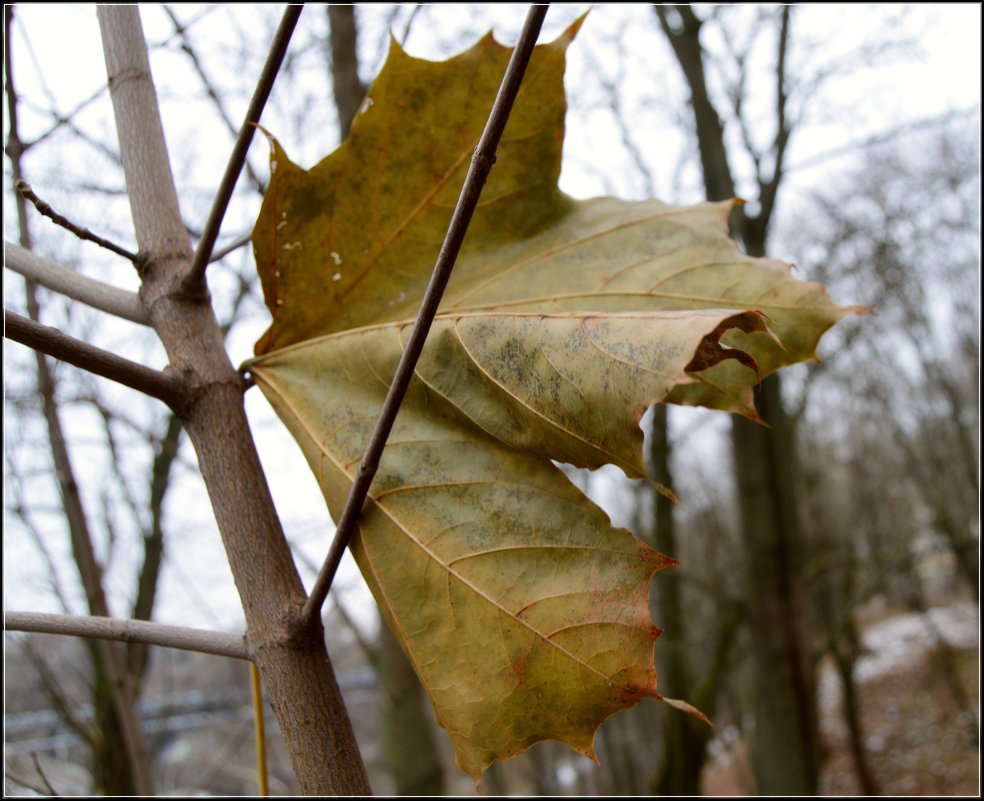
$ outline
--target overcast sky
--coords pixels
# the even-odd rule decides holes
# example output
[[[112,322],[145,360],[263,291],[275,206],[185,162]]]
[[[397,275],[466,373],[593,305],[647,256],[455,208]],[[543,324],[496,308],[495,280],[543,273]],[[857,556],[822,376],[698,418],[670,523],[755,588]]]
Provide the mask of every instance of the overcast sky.
[[[843,6],[819,4],[799,8],[794,23],[794,57],[799,40],[816,43],[802,69],[858,52],[887,32],[889,20],[899,19],[896,40],[911,39],[912,46],[882,58],[875,53],[825,84],[794,142],[788,163],[794,168],[787,191],[823,184],[842,162],[825,155],[918,120],[980,106],[981,8],[979,4]],[[617,85],[636,145],[649,166],[657,193],[671,201],[699,201],[700,183],[688,141],[674,118],[685,113],[686,92],[648,6],[607,4],[595,7],[571,50],[567,89],[572,96],[562,189],[578,197],[609,193],[641,198],[647,189],[604,105],[599,75]],[[23,124],[29,139],[51,122],[40,110],[53,98],[60,111],[71,111],[106,84],[94,9],[90,6],[39,4],[18,8],[13,48],[18,89],[25,101]],[[158,619],[187,625],[236,627],[242,614],[202,490],[189,469],[180,475],[169,512],[173,532]],[[192,209],[206,208],[228,152],[228,141],[214,116],[202,114],[199,85],[184,56],[173,47],[155,50],[152,65],[165,102],[164,119],[186,219]],[[299,453],[256,390],[246,398],[270,481],[291,538],[316,562],[327,545],[329,523],[318,488]],[[297,55],[305,76],[278,90],[264,119],[297,162],[308,166],[336,143],[322,53],[300,32],[294,43],[308,46]],[[228,108],[238,123],[250,82],[265,50],[258,21],[278,16],[277,8],[236,5],[210,12],[191,30],[207,56],[205,67],[234,97]],[[422,57],[445,57],[461,49],[491,24],[501,41],[513,42],[526,7],[498,4],[477,6],[439,5],[419,11],[410,28],[408,51]],[[90,154],[78,159],[62,148],[51,162],[40,147],[25,165],[38,193],[91,226],[102,225],[122,241],[129,241],[123,205],[106,214],[97,195],[70,207],[60,193],[59,174],[76,182],[91,173]],[[4,602],[7,609],[57,609],[44,589],[44,566],[16,523],[5,516]],[[391,7],[373,6],[360,12],[362,61],[371,66],[382,57],[387,23],[401,37],[413,10],[409,3],[393,14]],[[105,92],[78,117],[92,136],[112,137],[108,97]],[[544,37],[550,39],[589,6],[559,3],[549,11]],[[172,24],[157,6],[141,7],[149,40],[158,43],[169,38]],[[231,343],[234,361],[245,359],[266,323],[259,315]],[[256,199],[231,212],[224,233],[232,235],[248,228]],[[129,265],[106,266],[102,278],[135,289]],[[4,272],[6,306],[19,309],[22,288]],[[117,559],[114,590],[131,585],[129,559]],[[300,23],[323,31],[323,9],[309,5]],[[67,559],[67,545],[53,526],[49,546],[57,560]],[[253,166],[265,171],[265,143],[259,141],[250,152]],[[96,161],[94,183],[120,183]],[[197,17],[200,8],[181,4],[174,8],[183,21]],[[5,238],[16,241],[16,222],[4,214]],[[356,588],[360,579],[349,569],[341,580]],[[252,59],[243,57],[244,40],[254,51]],[[150,359],[159,358],[152,348],[141,350]],[[30,49],[20,32],[28,31]]]

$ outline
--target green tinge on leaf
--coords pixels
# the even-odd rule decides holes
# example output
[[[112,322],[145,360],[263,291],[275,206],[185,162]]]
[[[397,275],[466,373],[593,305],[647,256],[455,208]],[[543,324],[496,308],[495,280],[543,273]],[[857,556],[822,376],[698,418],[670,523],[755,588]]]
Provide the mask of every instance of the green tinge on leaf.
[[[647,696],[659,697],[652,654],[657,631],[648,618],[648,580],[669,561],[624,530],[612,529],[608,517],[583,496],[552,463],[553,458],[593,468],[612,461],[641,476],[639,413],[695,378],[683,369],[693,363],[697,347],[733,328],[761,328],[759,315],[704,312],[700,314],[529,315],[505,314],[442,316],[436,322],[386,448],[353,550],[364,576],[432,699],[438,719],[454,740],[460,766],[477,779],[494,758],[508,757],[545,738],[556,738],[591,756],[593,732],[605,718]],[[331,335],[286,348],[250,362],[254,378],[302,446],[335,515],[339,515],[402,350],[407,324],[390,324]],[[746,400],[756,379],[755,370],[742,366]]]
[[[508,757],[545,738],[558,739],[591,757],[594,732],[607,717],[647,696],[659,698],[652,655],[657,630],[648,613],[648,579],[670,561],[611,523],[554,465],[555,460],[593,469],[611,462],[631,476],[644,475],[639,417],[655,401],[700,405],[757,418],[752,394],[760,378],[787,364],[813,359],[819,336],[850,310],[836,307],[821,287],[794,279],[787,264],[742,255],[726,233],[730,202],[676,208],[657,201],[571,200],[557,189],[564,129],[563,58],[579,22],[555,42],[537,47],[437,318],[389,440],[351,549],[390,626],[407,652],[456,748],[458,764],[477,780],[493,759]],[[278,143],[273,145],[271,182],[253,235],[256,258],[272,322],[248,368],[304,451],[335,516],[340,513],[405,342],[510,52],[487,37],[457,58],[436,64],[409,57],[395,43],[344,144],[308,172],[291,163]]]

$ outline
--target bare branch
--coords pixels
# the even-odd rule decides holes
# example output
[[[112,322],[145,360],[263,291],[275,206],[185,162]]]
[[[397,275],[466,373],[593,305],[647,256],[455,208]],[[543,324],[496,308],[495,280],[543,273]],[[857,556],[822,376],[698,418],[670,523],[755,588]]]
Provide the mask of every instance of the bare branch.
[[[144,534],[144,557],[138,579],[137,594],[133,607],[133,618],[140,620],[150,620],[156,598],[159,576],[163,565],[164,543],[164,502],[171,483],[170,479],[172,468],[177,459],[182,428],[179,418],[172,412],[168,417],[167,426],[154,459],[151,471],[150,492],[150,527]],[[146,671],[147,655],[145,648],[132,648],[129,654],[131,668],[136,676],[142,677]]]
[[[362,652],[368,663],[378,670],[380,659],[379,649],[367,639],[358,625],[345,607],[337,591],[330,595],[334,602],[335,609],[342,622],[352,635],[357,645]],[[386,625],[384,621],[381,625]]]
[[[78,715],[78,703],[65,693],[65,676],[63,671],[58,671],[57,676],[29,638],[24,640],[23,651],[31,662],[39,683],[43,688],[49,702],[64,724],[78,735],[79,739],[93,747],[99,734],[94,725]],[[85,642],[86,647],[91,651],[95,651],[95,643]],[[93,662],[98,658],[98,654],[92,654]]]
[[[212,253],[208,263],[216,262],[249,243],[251,239],[251,233],[248,232],[235,238],[225,245]]]
[[[278,519],[243,408],[242,385],[222,345],[222,336],[202,280],[188,290],[191,257],[179,208],[138,8],[103,4],[97,9],[110,87],[137,241],[149,257],[140,292],[153,312],[154,327],[173,361],[189,367],[197,391],[180,416],[196,451],[232,573],[241,596],[253,654],[277,716],[302,792],[314,795],[368,795],[369,782],[319,625],[302,631],[296,625],[305,592]]]
[[[767,182],[760,177],[760,210],[758,217],[766,225],[774,208],[776,198],[784,173],[786,149],[792,132],[787,117],[788,90],[786,75],[786,63],[789,35],[790,7],[787,5],[782,7],[778,47],[776,74],[776,132],[773,147],[774,158],[773,175]]]
[[[200,240],[188,275],[185,280],[185,287],[193,291],[202,287],[206,268],[219,232],[223,218],[261,115],[272,88],[303,6],[290,4],[286,9],[280,25],[274,37],[270,52],[265,63],[230,158],[202,236]]]
[[[187,32],[191,24],[183,24],[168,5],[164,5],[163,9],[170,19],[175,29],[175,35],[180,37],[180,47],[189,58],[217,112],[233,137],[236,138],[239,132],[226,110],[222,100],[205,70],[192,44]],[[248,177],[255,187],[261,194],[265,189],[264,182],[254,170],[248,159],[244,159],[244,164]],[[199,15],[195,22],[203,18]]]
[[[24,143],[24,152],[49,138],[63,127],[67,127],[75,133],[79,134],[82,138],[86,138],[73,124],[73,118],[101,97],[106,90],[106,86],[100,86],[95,92],[75,106],[71,111],[63,114],[52,108],[47,112],[54,120],[53,126],[29,142]],[[111,151],[103,150],[104,155],[111,155]],[[119,161],[117,153],[114,160]]]
[[[32,753],[32,759],[35,769],[45,786],[52,796],[58,796],[60,795],[52,786],[44,772],[40,764],[37,754]]]
[[[690,89],[695,123],[706,193],[709,200],[725,200],[735,197],[735,186],[724,142],[724,126],[711,99],[706,81],[702,50],[699,35],[702,22],[689,5],[662,6],[655,5],[654,10],[669,41]],[[668,11],[671,7],[679,16],[679,24],[675,24]],[[733,223],[741,221],[733,219]]]
[[[99,615],[108,614],[108,606],[102,583],[102,568],[95,555],[86,515],[60,420],[52,374],[44,357],[39,350],[36,356],[39,393],[42,397],[52,455],[71,541],[73,556],[77,565],[90,612]],[[101,642],[92,651],[97,675],[102,674],[110,681],[112,689],[109,702],[118,723],[127,766],[132,774],[136,791],[142,795],[153,795],[154,785],[146,739],[137,708],[137,691],[126,667],[123,652],[111,642]],[[9,47],[5,52],[10,123],[9,142],[15,145],[9,152],[14,180],[22,178],[20,141],[17,129],[17,107]],[[26,299],[30,320],[21,319],[33,336],[49,333],[38,323],[40,312],[35,284],[29,280],[26,284]],[[31,241],[24,197],[19,195],[17,208],[21,245],[30,249]],[[5,39],[10,40],[13,6],[4,6]],[[56,331],[58,335],[57,348],[65,350],[66,343],[75,342]],[[11,326],[5,314],[5,329],[10,330]],[[77,354],[76,348],[69,348],[70,352]]]
[[[136,264],[139,257],[135,254],[108,240],[95,234],[87,228],[79,226],[54,210],[51,206],[36,195],[30,185],[22,179],[16,179],[15,188],[26,199],[31,202],[40,214],[49,218],[56,224],[66,229],[81,239],[93,242],[127,259]]]
[[[48,795],[56,796],[59,795],[48,787],[42,787],[35,784],[29,780],[12,773],[9,769],[5,767],[4,778],[19,786],[32,791],[41,797]]]
[[[79,301],[93,308],[142,325],[149,325],[146,313],[136,294],[85,276],[52,260],[41,258],[23,247],[4,241],[4,264],[15,272],[53,291]]]
[[[82,637],[130,643],[139,643],[211,654],[245,660],[249,659],[244,635],[240,635],[195,629],[134,620],[27,612],[5,612],[4,617],[4,626],[6,630]]]
[[[337,568],[354,532],[383,450],[411,378],[486,180],[494,162],[497,145],[507,122],[548,8],[534,5],[530,9],[503,78],[488,120],[472,159],[461,193],[413,328],[391,384],[336,529],[336,533],[322,569],[302,611],[302,624],[309,628],[318,620]]]
[[[415,3],[413,8],[405,24],[403,32],[400,40],[401,46],[406,47],[411,30],[412,25],[416,18],[419,11],[421,11],[423,4],[419,3]]]
[[[182,381],[174,374],[158,371],[70,337],[56,329],[33,321],[15,313],[4,310],[5,337],[53,357],[130,387],[160,400],[173,408],[181,405],[185,394]]]

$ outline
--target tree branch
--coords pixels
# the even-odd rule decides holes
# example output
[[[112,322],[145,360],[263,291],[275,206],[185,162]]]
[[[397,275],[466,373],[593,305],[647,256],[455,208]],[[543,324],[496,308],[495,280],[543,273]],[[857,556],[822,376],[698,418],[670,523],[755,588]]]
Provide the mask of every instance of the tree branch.
[[[782,7],[778,47],[778,54],[776,72],[776,134],[773,146],[774,150],[774,164],[772,178],[766,182],[760,181],[760,211],[758,217],[767,225],[773,211],[777,194],[784,172],[786,150],[791,133],[786,111],[788,99],[786,81],[786,59],[788,48],[790,13],[790,7],[787,5]]]
[[[55,211],[49,204],[36,195],[31,186],[25,181],[18,178],[15,182],[15,188],[26,200],[30,201],[41,215],[49,218],[57,225],[69,231],[82,240],[90,241],[123,257],[136,264],[139,259],[138,255],[106,239],[95,234],[87,228],[77,225],[64,216]]]
[[[27,612],[5,612],[4,617],[5,630],[50,634],[65,635],[130,643],[140,643],[216,655],[245,660],[249,659],[244,636],[220,632],[208,631],[134,620],[123,620],[105,617],[67,615]]]
[[[138,8],[103,4],[97,8],[113,104],[137,241],[146,260],[141,292],[155,328],[173,363],[187,366],[194,395],[179,414],[193,444],[245,614],[250,656],[260,670],[302,792],[314,795],[364,795],[372,792],[325,644],[321,627],[299,630],[296,624],[305,594],[256,451],[243,406],[243,385],[223,346],[222,333],[203,286],[188,292],[191,256],[179,208]]]
[[[22,247],[4,241],[4,264],[15,272],[53,291],[79,301],[93,308],[142,325],[149,325],[146,313],[136,294],[85,276],[52,260],[43,258]]]
[[[53,357],[130,387],[164,402],[171,408],[179,407],[185,398],[184,384],[175,374],[158,371],[70,337],[56,329],[36,322],[13,312],[4,310],[5,337]]]
[[[204,288],[205,272],[227,208],[247,154],[252,139],[286,52],[291,36],[303,9],[303,5],[288,5],[275,36],[235,144],[211,211],[184,284],[186,289],[193,292]]]
[[[320,618],[320,612],[342,557],[354,532],[383,450],[416,365],[487,177],[495,161],[495,152],[518,92],[548,7],[533,5],[530,9],[503,78],[488,120],[473,157],[444,241],[440,251],[417,318],[391,384],[346,503],[338,522],[334,539],[321,571],[302,611],[302,625],[311,626]]]
[[[221,260],[221,259],[249,243],[251,239],[251,231],[236,237],[225,245],[212,253],[209,263]]]
[[[714,106],[706,83],[703,56],[699,35],[702,22],[689,5],[678,5],[673,7],[680,16],[681,22],[679,28],[674,28],[665,6],[655,4],[654,9],[662,28],[670,43],[690,90],[706,192],[708,200],[725,200],[735,197],[734,183],[724,144],[724,129],[721,119]]]
[[[163,9],[171,21],[175,29],[175,33],[180,39],[180,46],[189,58],[217,112],[234,139],[241,133],[228,114],[222,101],[211,80],[207,74],[187,33],[189,25],[181,23],[169,5],[164,4]],[[264,183],[254,170],[248,160],[244,158],[244,165],[248,177],[261,195],[265,189]],[[202,18],[198,17],[195,22]]]
[[[99,733],[93,724],[84,720],[78,713],[77,703],[69,698],[66,689],[66,678],[62,672],[58,670],[57,677],[31,639],[26,639],[23,644],[23,650],[32,665],[39,683],[47,696],[47,700],[65,725],[77,735],[80,740],[92,748]],[[95,651],[96,643],[86,642],[87,650]],[[98,654],[93,654],[93,661],[99,658]]]

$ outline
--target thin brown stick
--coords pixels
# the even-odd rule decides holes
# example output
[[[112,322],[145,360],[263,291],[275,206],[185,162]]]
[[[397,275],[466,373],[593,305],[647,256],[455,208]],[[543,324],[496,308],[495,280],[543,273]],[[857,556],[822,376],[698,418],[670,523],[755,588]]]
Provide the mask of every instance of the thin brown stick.
[[[250,662],[251,694],[254,722],[254,730],[258,791],[260,797],[269,797],[268,763],[267,759],[263,696],[260,675],[254,663]]]
[[[301,614],[301,624],[307,628],[315,625],[342,557],[355,531],[359,517],[388,437],[407,389],[483,188],[495,160],[496,149],[507,122],[543,22],[548,5],[535,5],[530,8],[518,41],[504,75],[487,123],[474,154],[450,224],[417,318],[391,384],[338,524],[329,552]]]
[[[4,774],[4,778],[23,788],[33,791],[40,797],[44,797],[51,793],[44,787],[42,787],[12,772],[5,766]]]
[[[245,660],[249,658],[244,636],[222,632],[208,631],[128,619],[124,620],[105,617],[26,612],[5,612],[4,617],[4,629],[12,631],[65,635],[130,643],[140,643],[216,655]]]
[[[138,255],[106,239],[95,234],[91,231],[72,222],[67,218],[57,212],[46,202],[37,196],[30,185],[22,179],[16,179],[15,188],[25,199],[31,202],[40,214],[50,219],[56,224],[66,229],[81,239],[90,241],[123,257],[134,263],[138,262]]]
[[[236,237],[225,245],[212,253],[209,259],[209,263],[221,260],[221,259],[249,243],[251,239],[251,233],[247,232]]]
[[[188,274],[184,286],[193,292],[203,289],[205,272],[227,208],[247,154],[252,139],[286,52],[290,39],[303,7],[299,5],[288,5],[275,36],[235,144],[211,211],[197,248]]]
[[[156,370],[75,339],[54,328],[41,324],[10,311],[4,310],[5,337],[53,357],[135,389],[162,401],[172,408],[180,407],[185,395],[183,385],[177,375]]]
[[[38,757],[36,753],[32,753],[32,761],[36,771],[41,779],[44,785],[52,796],[57,797],[61,795],[54,789],[42,768]]]

